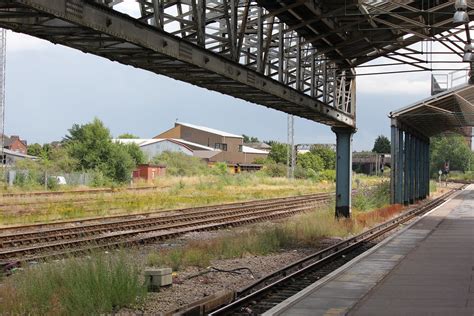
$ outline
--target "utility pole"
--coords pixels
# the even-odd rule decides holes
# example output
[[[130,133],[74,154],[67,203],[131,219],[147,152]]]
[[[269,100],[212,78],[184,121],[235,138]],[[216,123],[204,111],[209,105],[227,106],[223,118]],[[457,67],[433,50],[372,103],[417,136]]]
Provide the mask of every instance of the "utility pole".
[[[294,177],[295,164],[296,162],[294,143],[294,116],[289,114],[288,113],[287,120],[287,126],[288,130],[287,139],[288,146],[287,147],[287,176],[289,179],[293,179]]]
[[[6,39],[7,33],[5,29],[0,29],[0,46],[1,44],[0,51],[0,131],[1,135],[0,140],[0,152],[1,162],[3,166],[4,160],[4,140],[5,110],[5,81],[6,59]]]

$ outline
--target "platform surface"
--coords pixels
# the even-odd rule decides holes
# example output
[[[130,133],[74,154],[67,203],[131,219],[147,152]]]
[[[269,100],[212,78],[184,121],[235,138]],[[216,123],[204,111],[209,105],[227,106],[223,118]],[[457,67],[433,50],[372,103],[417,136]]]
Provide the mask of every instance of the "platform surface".
[[[329,276],[311,286],[267,312],[265,315],[438,315],[465,315],[474,316],[474,185],[470,185],[467,189],[462,191],[449,201],[428,214],[415,223],[334,272]]]

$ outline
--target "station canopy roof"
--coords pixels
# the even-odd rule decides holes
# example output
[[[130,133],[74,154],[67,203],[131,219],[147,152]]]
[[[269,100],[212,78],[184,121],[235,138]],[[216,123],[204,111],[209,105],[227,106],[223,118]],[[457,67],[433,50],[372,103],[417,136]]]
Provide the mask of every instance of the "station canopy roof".
[[[453,22],[455,0],[319,0],[315,1],[297,0],[257,0],[257,2],[268,10],[270,15],[277,16],[305,39],[305,43],[310,43],[318,49],[318,54],[338,63],[343,67],[355,67],[383,56],[388,56],[395,61],[416,65],[421,68],[415,59],[411,58],[415,54],[421,53],[417,49],[409,46],[421,41],[438,41],[462,58],[462,45],[456,43],[458,34],[464,31],[464,26],[460,27]],[[467,1],[468,7],[467,11],[470,21],[474,21],[474,1]]]
[[[471,129],[474,125],[474,86],[469,84],[465,84],[440,93],[411,105],[390,113],[390,117],[395,119],[402,124],[410,128],[427,137],[442,133],[454,132],[463,135],[467,137],[471,137]]]

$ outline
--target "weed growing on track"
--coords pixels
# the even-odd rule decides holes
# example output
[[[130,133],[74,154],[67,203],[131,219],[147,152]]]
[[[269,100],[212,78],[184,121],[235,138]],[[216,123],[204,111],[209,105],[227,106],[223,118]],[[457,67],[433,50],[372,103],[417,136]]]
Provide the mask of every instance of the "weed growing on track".
[[[116,311],[122,307],[131,306],[140,301],[145,295],[146,289],[140,276],[140,270],[133,260],[122,253],[117,256],[110,256],[98,253],[86,258],[71,258],[47,264],[39,264],[18,272],[12,276],[4,279],[3,284],[0,288],[0,315],[94,315],[104,313],[110,313]]]
[[[334,216],[334,204],[303,214],[294,217],[286,221],[273,224],[259,224],[238,233],[232,232],[222,237],[206,241],[191,241],[186,246],[169,250],[163,250],[159,252],[151,252],[148,256],[147,264],[151,266],[171,266],[175,271],[188,266],[195,266],[203,268],[209,266],[212,260],[219,259],[241,258],[250,255],[265,255],[285,249],[293,249],[299,247],[310,247],[317,246],[321,239],[334,237],[345,238],[359,233],[400,213],[402,209],[400,205],[389,206],[389,197],[388,184],[384,183],[370,192],[365,192],[361,190],[358,198],[360,206],[354,209],[352,218],[347,220],[337,220]]]

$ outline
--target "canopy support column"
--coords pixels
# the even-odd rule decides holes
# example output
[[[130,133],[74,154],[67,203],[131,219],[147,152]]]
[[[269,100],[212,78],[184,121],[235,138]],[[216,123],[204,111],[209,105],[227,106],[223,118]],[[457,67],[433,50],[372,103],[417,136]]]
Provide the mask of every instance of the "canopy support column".
[[[336,153],[337,157],[336,164],[336,217],[344,217],[349,218],[351,213],[351,192],[352,170],[352,136],[355,131],[353,129],[343,128],[332,128],[332,130],[336,135],[337,142],[336,147]]]

